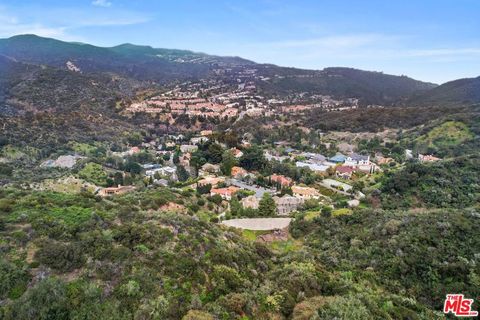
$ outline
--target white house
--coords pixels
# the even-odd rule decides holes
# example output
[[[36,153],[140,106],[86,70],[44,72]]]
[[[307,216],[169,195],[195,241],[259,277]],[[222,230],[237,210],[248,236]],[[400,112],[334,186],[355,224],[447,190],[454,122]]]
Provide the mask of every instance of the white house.
[[[346,157],[346,159],[344,165],[346,166],[350,166],[354,167],[368,165],[370,164],[370,156],[359,155],[359,154],[354,153]]]

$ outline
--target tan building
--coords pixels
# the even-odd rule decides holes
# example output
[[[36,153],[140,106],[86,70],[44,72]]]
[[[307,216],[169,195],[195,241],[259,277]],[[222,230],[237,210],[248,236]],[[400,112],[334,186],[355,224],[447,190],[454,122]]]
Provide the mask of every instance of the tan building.
[[[225,200],[231,200],[233,195],[239,190],[241,189],[239,188],[234,186],[230,186],[226,188],[212,189],[211,188],[210,196],[219,195]]]
[[[247,170],[244,169],[238,166],[233,166],[231,170],[231,176],[237,179],[240,179],[244,177],[248,174]]]
[[[120,186],[116,187],[110,187],[100,190],[98,194],[103,197],[115,195],[123,194],[134,190],[136,188],[133,186]]]
[[[213,131],[211,130],[202,130],[201,132],[200,130],[200,135],[203,136],[208,136],[213,134]]]
[[[241,203],[244,208],[247,208],[258,209],[259,205],[259,199],[254,195],[250,195],[252,196],[247,196],[247,197],[241,200]]]
[[[205,186],[210,184],[213,187],[211,188],[216,188],[218,185],[219,184],[224,182],[226,180],[222,177],[216,177],[208,176],[210,177],[205,177],[205,178],[200,180],[197,182],[197,186]]]
[[[273,198],[276,204],[277,210],[278,215],[287,215],[295,211],[304,203],[304,199],[296,197],[286,195],[282,197],[275,197]]]
[[[418,157],[419,161],[422,162],[433,162],[440,161],[441,159],[436,157],[432,155],[425,155],[419,154]]]
[[[293,196],[304,199],[318,199],[320,196],[319,192],[315,189],[310,187],[292,186],[292,188]]]

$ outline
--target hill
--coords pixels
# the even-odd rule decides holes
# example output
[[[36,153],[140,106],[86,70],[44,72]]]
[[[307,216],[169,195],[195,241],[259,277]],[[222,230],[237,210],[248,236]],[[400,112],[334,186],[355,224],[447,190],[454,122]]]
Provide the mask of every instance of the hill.
[[[396,76],[375,72],[365,71],[348,68],[327,68],[323,70],[306,70],[294,68],[288,68],[267,64],[259,64],[237,57],[221,57],[184,50],[164,49],[128,44],[124,44],[110,48],[98,47],[89,44],[65,42],[33,35],[22,35],[0,40],[0,53],[18,61],[34,64],[41,64],[66,69],[68,62],[86,73],[110,72],[140,80],[145,80],[163,83],[181,80],[197,80],[222,74],[225,79],[235,81],[238,76],[252,75],[250,80],[256,82],[261,93],[285,96],[291,93],[312,92],[316,94],[329,95],[340,98],[359,98],[362,104],[390,104],[399,99],[408,97],[415,93],[433,88],[434,84],[421,82],[404,76]]]
[[[389,105],[398,100],[409,96],[415,93],[425,91],[436,87],[435,84],[418,81],[405,76],[398,76],[390,75],[379,72],[366,71],[357,69],[336,67],[337,68],[326,68],[320,71],[297,71],[297,69],[291,70],[290,73],[284,74],[286,70],[282,70],[283,77],[275,79],[271,83],[267,83],[259,85],[266,91],[277,92],[288,94],[296,92],[314,92],[317,94],[330,95],[336,97],[352,97],[359,98],[362,105],[375,104],[382,104]]]
[[[462,79],[448,82],[430,90],[420,93],[415,94],[414,96],[407,100],[407,104],[419,106],[430,106],[434,105],[443,106],[448,106],[471,105],[480,103],[480,75],[479,77]]]
[[[0,228],[2,255],[0,259],[0,300],[0,318],[5,319],[253,319],[433,319],[442,305],[445,293],[458,290],[473,298],[479,294],[478,277],[474,258],[479,244],[477,218],[467,210],[451,212],[446,209],[424,212],[365,210],[349,216],[305,218],[304,214],[298,214],[290,230],[300,246],[297,250],[280,251],[271,244],[247,240],[240,232],[201,219],[184,212],[165,212],[165,204],[170,203],[185,208],[216,206],[213,202],[196,194],[158,188],[140,191],[110,199],[103,199],[84,193],[76,195],[8,189],[0,190]]]

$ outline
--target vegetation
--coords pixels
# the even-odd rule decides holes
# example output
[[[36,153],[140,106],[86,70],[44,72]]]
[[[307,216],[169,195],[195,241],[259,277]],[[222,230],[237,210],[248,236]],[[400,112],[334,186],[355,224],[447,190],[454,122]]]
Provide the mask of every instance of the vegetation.
[[[331,68],[315,71],[258,64],[237,57],[220,57],[180,50],[158,49],[127,44],[108,49],[27,35],[0,40],[0,251],[0,319],[108,319],[162,320],[279,319],[442,319],[442,302],[447,293],[460,293],[475,299],[480,296],[480,226],[479,89],[478,78],[461,80],[438,86],[408,78],[345,68]],[[212,184],[198,185],[200,168],[209,162],[222,172],[208,174],[221,176],[215,187],[227,187],[234,165],[249,171],[242,183],[277,189],[279,195],[293,194],[289,184],[272,183],[272,173],[290,178],[292,183],[315,188],[322,196],[307,200],[293,214],[289,230],[252,231],[227,228],[220,220],[235,217],[277,217],[273,196],[265,192],[256,209],[242,207],[241,200],[256,193],[245,188],[235,193],[229,203],[219,195],[211,196]],[[131,103],[191,84],[203,99],[226,87],[238,91],[238,75],[254,67],[257,73],[250,81],[256,87],[251,99],[237,98],[239,118],[227,118],[166,114],[130,114],[124,110]],[[343,150],[342,145],[354,144],[357,153],[391,158],[373,173],[355,172],[350,179],[337,178],[333,167],[321,173],[295,165],[309,158],[307,152],[319,153],[328,158]],[[342,111],[320,108],[289,114],[273,111],[271,115],[254,117],[245,112],[249,105],[257,105],[257,96],[286,101],[289,105],[317,103],[306,99],[313,94],[359,99],[359,107]],[[192,136],[202,130],[214,130],[195,152],[182,152]],[[72,168],[50,166],[60,155],[81,155]],[[327,177],[351,184],[351,192],[338,192],[344,188],[329,188],[321,181]],[[176,167],[176,175],[147,174],[145,170],[162,166]],[[127,185],[125,194],[104,195],[98,188]],[[436,155],[441,161],[423,163],[418,160],[418,153]],[[66,71],[65,60],[73,61],[83,72]],[[237,148],[244,154],[238,159],[232,148]],[[265,151],[277,159],[268,162]],[[407,160],[406,149],[414,150]],[[477,300],[472,309],[480,310]]]
[[[393,171],[387,172],[382,183],[382,192],[381,197],[383,208],[434,207],[440,208],[451,207],[459,208],[471,206],[478,203],[480,194],[480,159],[476,156],[468,156],[450,161],[445,161],[429,164],[413,163],[398,171]]]
[[[162,188],[103,200],[83,194],[72,195],[5,190],[1,193],[2,200],[11,206],[1,214],[5,224],[2,233],[2,257],[0,261],[1,295],[8,302],[0,308],[4,319],[87,319],[160,318],[164,319],[217,318],[260,319],[276,316],[298,318],[303,314],[333,317],[356,316],[367,319],[394,319],[412,316],[418,319],[430,319],[439,309],[446,291],[459,290],[470,296],[479,295],[478,274],[471,259],[479,246],[474,212],[467,210],[456,211],[440,210],[417,214],[406,211],[362,211],[347,215],[334,216],[316,215],[305,219],[299,216],[291,228],[293,237],[304,239],[301,245],[297,242],[273,243],[270,247],[252,241],[255,237],[241,235],[208,222],[200,221],[185,213],[168,213],[160,208],[171,201],[189,206],[189,198]],[[270,202],[266,195],[264,207]],[[40,274],[50,274],[42,280]]]

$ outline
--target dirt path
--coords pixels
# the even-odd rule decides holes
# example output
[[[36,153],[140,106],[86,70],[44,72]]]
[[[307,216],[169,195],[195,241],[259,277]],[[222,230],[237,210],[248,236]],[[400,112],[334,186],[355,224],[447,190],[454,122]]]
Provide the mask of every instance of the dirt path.
[[[292,219],[293,218],[247,218],[245,219],[236,219],[226,220],[221,223],[223,224],[232,227],[243,229],[254,230],[267,230],[282,229],[288,227]]]

